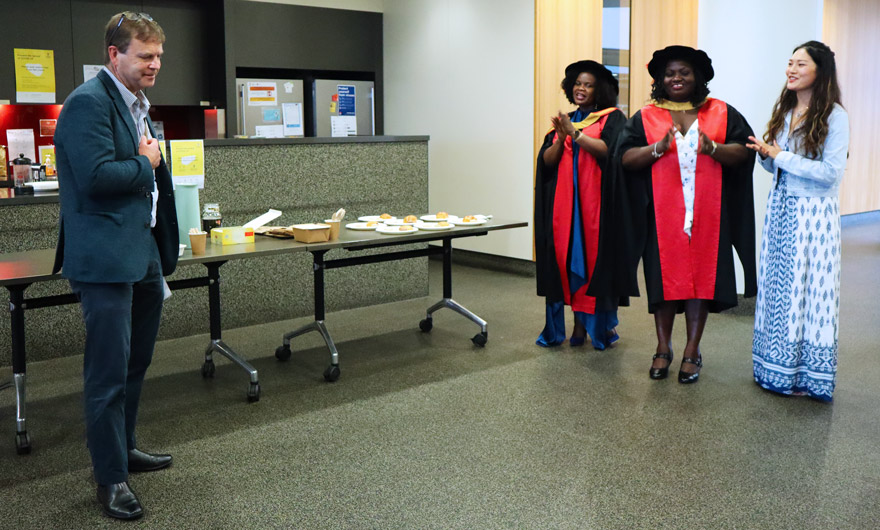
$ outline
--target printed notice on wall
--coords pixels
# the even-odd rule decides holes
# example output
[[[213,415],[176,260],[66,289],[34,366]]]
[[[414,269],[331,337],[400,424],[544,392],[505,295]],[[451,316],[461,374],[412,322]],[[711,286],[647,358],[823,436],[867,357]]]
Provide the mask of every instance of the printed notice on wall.
[[[246,98],[248,106],[277,106],[277,84],[274,82],[247,82],[247,89]]]
[[[56,99],[55,90],[54,50],[19,49],[15,48],[14,53],[16,88],[16,102],[21,103],[55,103]]]
[[[54,136],[55,131],[57,123],[57,119],[40,119],[39,122],[40,137],[50,137]]]
[[[256,125],[255,128],[255,137],[274,138],[279,138],[284,136],[284,130],[282,125]]]
[[[196,184],[199,189],[204,189],[204,140],[170,140],[171,155],[171,161],[172,177],[174,185],[181,184]]]
[[[10,161],[16,158],[21,154],[30,159],[34,164],[36,161],[36,155],[34,129],[7,129],[6,133]]]
[[[357,136],[357,127],[356,116],[330,116],[331,124],[331,137],[338,137]]]
[[[91,79],[97,76],[98,73],[103,69],[103,65],[93,65],[83,64],[83,82],[89,81]]]
[[[164,142],[165,138],[164,121],[153,121],[153,127],[155,131],[156,135],[156,139]]]
[[[282,103],[283,114],[284,134],[286,136],[304,136],[304,130],[302,116],[302,103]]]
[[[353,85],[337,85],[338,105],[338,114],[341,116],[356,116],[356,87]]]
[[[47,162],[57,166],[55,156],[55,150],[54,145],[40,145],[38,148],[40,154],[39,156],[39,160],[41,164],[46,164]]]

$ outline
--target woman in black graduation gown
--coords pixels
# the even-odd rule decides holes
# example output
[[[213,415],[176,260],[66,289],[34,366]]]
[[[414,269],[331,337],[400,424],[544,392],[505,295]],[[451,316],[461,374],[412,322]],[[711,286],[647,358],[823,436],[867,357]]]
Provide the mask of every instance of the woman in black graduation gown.
[[[755,156],[745,146],[752,132],[746,121],[734,108],[719,100],[708,97],[708,83],[715,74],[706,52],[683,46],[671,46],[654,52],[648,68],[653,79],[651,103],[640,110],[627,122],[617,147],[629,194],[634,232],[630,238],[632,257],[642,256],[650,312],[654,314],[658,342],[650,373],[652,379],[666,378],[673,357],[671,336],[676,313],[685,312],[687,339],[678,378],[679,383],[696,383],[702,363],[700,342],[708,314],[736,306],[737,296],[732,245],[743,264],[746,296],[754,296],[756,288],[752,174]],[[633,274],[637,263],[631,263]]]
[[[552,129],[546,136],[537,160],[535,187],[535,227],[538,295],[546,297],[546,325],[537,342],[541,346],[559,345],[565,340],[564,305],[570,305],[575,313],[574,330],[569,343],[574,346],[582,345],[588,334],[595,349],[605,349],[619,338],[616,332],[618,300],[611,296],[590,296],[587,291],[603,293],[602,288],[591,288],[592,275],[606,237],[600,245],[600,231],[604,230],[611,208],[606,206],[609,184],[605,170],[616,139],[625,121],[623,113],[615,108],[619,89],[617,80],[607,68],[595,61],[583,60],[567,66],[561,86],[567,98],[578,109],[568,114],[559,113],[551,118]]]

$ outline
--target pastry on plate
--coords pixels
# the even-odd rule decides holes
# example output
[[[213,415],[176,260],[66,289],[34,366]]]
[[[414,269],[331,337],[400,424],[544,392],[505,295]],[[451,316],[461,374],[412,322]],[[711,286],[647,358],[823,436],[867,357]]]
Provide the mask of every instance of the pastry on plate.
[[[450,223],[446,221],[442,221],[436,224],[439,226],[443,226],[441,227],[450,226]]]
[[[384,213],[379,216],[379,217],[384,220],[391,219],[392,217],[391,215],[387,213]]]
[[[405,225],[401,226],[399,228],[400,231],[411,231],[415,229],[411,226]]]
[[[378,225],[378,222],[376,221],[370,221],[366,223],[367,228],[368,227],[374,227]]]
[[[418,218],[414,215],[409,215],[405,217],[403,221],[406,223],[413,223],[417,222]]]
[[[466,223],[473,222],[477,221],[477,218],[475,216],[471,215],[466,215],[468,216],[463,217],[462,221]]]
[[[435,217],[438,219],[448,219],[449,215],[447,212],[441,211],[437,213]]]

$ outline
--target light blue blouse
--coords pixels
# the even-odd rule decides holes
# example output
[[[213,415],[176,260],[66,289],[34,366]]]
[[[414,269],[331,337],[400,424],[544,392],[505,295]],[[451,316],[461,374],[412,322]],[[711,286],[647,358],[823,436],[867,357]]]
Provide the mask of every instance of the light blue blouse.
[[[842,106],[836,104],[829,117],[829,131],[824,143],[823,151],[817,160],[796,153],[801,149],[798,137],[787,141],[792,113],[786,114],[784,127],[777,136],[777,143],[781,146],[788,144],[787,150],[779,153],[775,159],[758,157],[761,164],[767,171],[775,174],[778,167],[787,173],[786,187],[789,195],[804,197],[837,197],[844,172],[848,153],[849,137],[849,126],[848,115]]]

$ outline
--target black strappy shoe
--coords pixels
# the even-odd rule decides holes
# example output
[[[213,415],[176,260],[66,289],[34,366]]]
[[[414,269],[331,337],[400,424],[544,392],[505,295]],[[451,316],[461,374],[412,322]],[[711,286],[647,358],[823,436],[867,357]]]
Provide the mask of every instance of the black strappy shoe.
[[[652,362],[658,358],[667,360],[667,365],[662,368],[650,368],[649,375],[652,380],[660,380],[668,377],[669,369],[673,359],[673,353],[671,349],[668,353],[655,353],[652,358]]]
[[[702,366],[702,357],[699,353],[697,358],[686,357],[682,359],[682,364],[687,363],[693,364],[697,366],[698,370],[693,373],[688,373],[680,370],[678,376],[678,382],[682,384],[691,384],[698,381],[700,373],[700,369]]]

